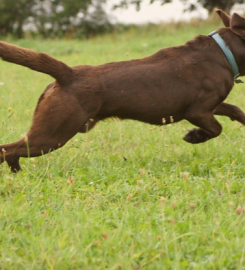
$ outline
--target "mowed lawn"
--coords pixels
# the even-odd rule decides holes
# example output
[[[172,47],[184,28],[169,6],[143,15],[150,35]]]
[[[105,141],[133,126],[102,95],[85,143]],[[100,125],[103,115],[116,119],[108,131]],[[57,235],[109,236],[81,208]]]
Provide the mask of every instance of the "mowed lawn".
[[[109,119],[100,123],[89,134],[78,134],[61,149],[43,157],[21,160],[23,171],[16,175],[12,174],[6,164],[0,165],[0,269],[155,269],[245,269],[245,129],[238,123],[224,117],[217,117],[223,126],[223,132],[219,137],[201,145],[191,145],[181,140],[185,133],[194,126],[186,121],[168,126],[158,127],[134,121],[121,121],[117,119]],[[164,47],[179,45],[199,34],[207,34],[221,25],[201,23],[191,25],[161,26],[130,30],[88,40],[9,40],[10,42],[39,51],[46,52],[70,65],[85,64],[97,65],[102,63],[144,57]],[[13,64],[0,61],[0,144],[17,140],[27,132],[30,126],[34,109],[38,98],[52,78]],[[245,84],[235,86],[228,100],[245,110]]]

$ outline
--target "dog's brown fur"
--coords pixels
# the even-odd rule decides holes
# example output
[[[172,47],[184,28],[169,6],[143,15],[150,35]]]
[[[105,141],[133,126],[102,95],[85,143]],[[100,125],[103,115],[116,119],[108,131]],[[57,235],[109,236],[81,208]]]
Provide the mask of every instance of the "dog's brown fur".
[[[215,118],[213,114],[226,116],[245,124],[245,114],[237,107],[223,102],[233,87],[233,74],[230,65],[222,51],[213,39],[207,36],[200,36],[182,46],[163,49],[151,56],[143,59],[112,63],[96,66],[83,66],[69,67],[47,55],[18,47],[4,42],[0,42],[0,57],[4,60],[28,67],[34,70],[49,74],[57,80],[48,86],[40,97],[34,114],[32,126],[26,137],[14,143],[0,145],[0,163],[6,161],[14,173],[20,170],[19,157],[34,157],[42,155],[61,147],[78,132],[87,132],[99,121],[109,117],[118,117],[122,119],[133,119],[157,125],[163,125],[163,118],[166,119],[166,124],[170,123],[171,119],[175,122],[185,119],[200,128],[188,132],[183,139],[190,143],[202,143],[221,134],[222,127]],[[219,9],[218,12],[225,26],[217,30],[233,53],[239,67],[240,75],[245,75],[245,19],[236,14],[231,17]]]

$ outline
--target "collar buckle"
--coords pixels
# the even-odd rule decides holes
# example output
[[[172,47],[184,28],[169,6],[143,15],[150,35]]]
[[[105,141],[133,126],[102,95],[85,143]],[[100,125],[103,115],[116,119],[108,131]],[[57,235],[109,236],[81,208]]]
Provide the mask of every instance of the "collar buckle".
[[[234,77],[234,81],[236,84],[243,83],[244,83],[244,81],[240,79],[236,79],[240,76],[240,73],[239,73],[235,76]]]

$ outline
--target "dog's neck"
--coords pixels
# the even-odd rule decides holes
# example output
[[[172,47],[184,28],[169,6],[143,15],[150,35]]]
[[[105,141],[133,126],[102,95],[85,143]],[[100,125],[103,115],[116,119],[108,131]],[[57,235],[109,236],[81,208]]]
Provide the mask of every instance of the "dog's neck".
[[[219,35],[217,31],[212,31],[208,36],[212,37],[216,42],[219,46],[225,55],[227,59],[231,66],[233,72],[234,80],[237,83],[243,83],[243,81],[237,78],[241,75],[240,74],[239,69],[233,54],[230,49],[229,49],[225,43],[225,42],[221,36]]]

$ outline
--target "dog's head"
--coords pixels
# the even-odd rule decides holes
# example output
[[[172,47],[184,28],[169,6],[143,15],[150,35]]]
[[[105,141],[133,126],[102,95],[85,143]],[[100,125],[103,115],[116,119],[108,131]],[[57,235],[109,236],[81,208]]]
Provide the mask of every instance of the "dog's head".
[[[220,33],[222,33],[226,43],[228,46],[232,51],[235,57],[239,67],[240,75],[245,75],[245,18],[241,17],[239,14],[235,13],[231,16],[230,16],[222,10],[218,9],[216,11],[222,20],[225,26],[225,28],[219,30]]]

